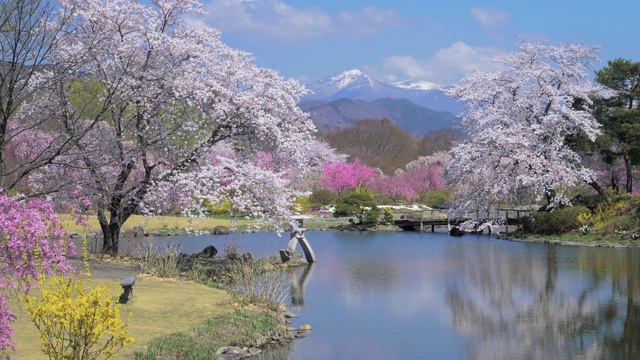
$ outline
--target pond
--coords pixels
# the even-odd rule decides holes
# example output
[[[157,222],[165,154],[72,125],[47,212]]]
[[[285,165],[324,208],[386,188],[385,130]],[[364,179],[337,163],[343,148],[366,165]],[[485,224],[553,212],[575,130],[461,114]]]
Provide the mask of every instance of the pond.
[[[295,340],[288,347],[264,353],[261,359],[528,359],[625,359],[640,358],[640,302],[635,302],[635,295],[640,293],[640,249],[577,247],[538,243],[513,242],[493,239],[485,235],[449,236],[445,233],[381,232],[307,232],[306,236],[314,250],[318,261],[310,266],[295,269],[290,276],[297,290],[290,308],[301,317],[294,319],[293,327],[309,323],[313,329],[305,338]],[[288,244],[288,233],[279,238],[275,233],[220,236],[178,237],[167,240],[181,245],[183,252],[197,252],[211,243],[220,249],[224,243],[233,242],[260,258],[275,255]]]

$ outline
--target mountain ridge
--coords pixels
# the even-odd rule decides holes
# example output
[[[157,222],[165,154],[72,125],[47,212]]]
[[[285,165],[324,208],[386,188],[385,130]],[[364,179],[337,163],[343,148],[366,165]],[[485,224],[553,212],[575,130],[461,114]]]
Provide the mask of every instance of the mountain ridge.
[[[307,88],[313,91],[312,95],[306,96],[298,103],[302,110],[309,113],[321,133],[333,132],[353,125],[359,119],[379,119],[388,118],[409,134],[420,136],[435,130],[454,128],[461,120],[453,114],[460,112],[460,105],[444,93],[440,85],[423,81],[403,81],[390,84],[376,80],[357,69],[350,69],[306,84]]]
[[[436,111],[446,111],[455,114],[460,112],[461,106],[457,101],[447,96],[444,92],[445,87],[425,81],[402,81],[391,84],[377,80],[357,69],[351,69],[328,76],[318,80],[306,83],[305,87],[313,93],[303,97],[302,101],[317,99],[330,101],[345,98],[360,100],[371,102],[381,98],[401,98],[408,99],[421,106]]]
[[[436,130],[449,129],[458,126],[460,119],[449,112],[435,111],[418,105],[407,99],[389,98],[382,98],[371,102],[355,99],[341,98],[334,100],[321,100],[313,99],[300,102],[299,107],[304,111],[309,113],[319,131],[325,133],[337,131],[353,125],[357,120],[366,119],[380,119],[387,118],[391,120],[399,127],[409,134],[420,136]]]

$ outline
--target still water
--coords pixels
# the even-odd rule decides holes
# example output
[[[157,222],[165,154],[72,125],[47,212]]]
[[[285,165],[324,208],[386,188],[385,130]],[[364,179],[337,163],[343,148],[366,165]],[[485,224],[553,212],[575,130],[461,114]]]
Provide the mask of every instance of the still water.
[[[293,327],[309,323],[313,329],[304,339],[295,340],[290,346],[263,354],[261,359],[535,359],[640,359],[640,249],[626,249],[577,247],[496,240],[483,235],[452,237],[442,233],[380,232],[307,232],[306,236],[314,250],[318,261],[309,267],[296,268],[289,276],[293,291],[290,308],[301,317],[294,319]],[[166,240],[180,244],[183,252],[195,253],[211,243],[220,249],[225,242],[236,242],[244,252],[249,251],[259,257],[273,256],[288,243],[288,233],[281,237],[268,233],[221,236],[180,237]]]

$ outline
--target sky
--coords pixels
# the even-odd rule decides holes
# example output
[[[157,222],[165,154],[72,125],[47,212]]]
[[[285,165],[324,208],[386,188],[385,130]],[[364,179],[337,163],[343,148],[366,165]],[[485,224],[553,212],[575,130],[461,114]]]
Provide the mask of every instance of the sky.
[[[473,69],[489,70],[493,67],[488,60],[501,52],[513,52],[518,41],[540,42],[554,45],[574,43],[600,47],[601,62],[591,65],[594,71],[606,66],[607,61],[618,57],[640,62],[640,25],[638,21],[640,2],[636,0],[512,0],[496,1],[420,0],[334,0],[314,1],[292,0],[203,0],[203,8],[208,14],[187,20],[195,25],[207,25],[222,31],[222,41],[233,47],[253,54],[259,66],[275,69],[284,77],[297,79],[303,82],[316,80],[344,70],[359,69],[379,80],[390,82],[409,80],[430,81],[444,86],[455,84]]]

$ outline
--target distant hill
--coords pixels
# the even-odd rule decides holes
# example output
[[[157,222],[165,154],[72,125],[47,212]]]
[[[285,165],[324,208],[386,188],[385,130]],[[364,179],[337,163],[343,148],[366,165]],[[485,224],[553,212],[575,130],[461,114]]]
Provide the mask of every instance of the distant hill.
[[[455,100],[445,95],[441,86],[432,83],[421,81],[406,81],[390,84],[376,80],[357,69],[353,69],[334,74],[317,81],[306,83],[305,87],[314,93],[305,97],[302,101],[313,100],[335,100],[345,98],[370,102],[383,98],[408,99],[421,106],[436,111],[445,111],[457,114],[461,109],[461,105]]]
[[[410,100],[401,98],[381,98],[371,102],[355,99],[342,98],[335,100],[306,100],[299,103],[299,107],[310,114],[314,122],[321,133],[326,133],[352,126],[358,119],[377,119],[388,118],[405,131],[413,135],[419,136],[435,130],[448,129],[457,125],[461,120],[449,112],[432,110],[418,105]]]

